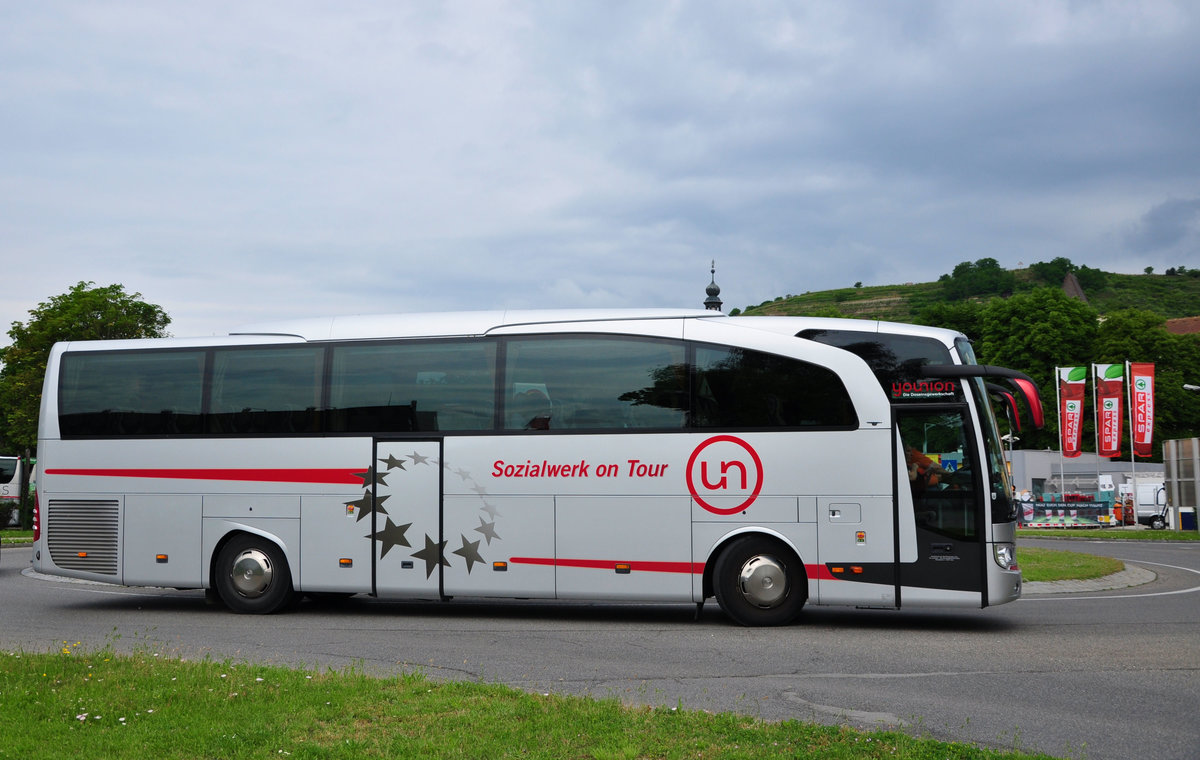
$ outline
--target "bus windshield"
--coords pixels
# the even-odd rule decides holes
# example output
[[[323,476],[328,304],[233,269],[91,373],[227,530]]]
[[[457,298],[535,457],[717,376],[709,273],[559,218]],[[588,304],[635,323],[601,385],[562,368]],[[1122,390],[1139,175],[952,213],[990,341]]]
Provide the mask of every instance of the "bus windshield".
[[[980,419],[992,486],[991,500],[992,504],[992,519],[994,523],[1008,522],[1017,518],[1017,503],[1013,497],[1014,493],[1007,463],[1003,453],[1002,442],[995,413],[982,377],[969,378],[969,383],[976,401],[977,407],[981,410]],[[973,348],[968,340],[961,338],[956,341],[956,348],[964,364],[973,365],[977,363]]]

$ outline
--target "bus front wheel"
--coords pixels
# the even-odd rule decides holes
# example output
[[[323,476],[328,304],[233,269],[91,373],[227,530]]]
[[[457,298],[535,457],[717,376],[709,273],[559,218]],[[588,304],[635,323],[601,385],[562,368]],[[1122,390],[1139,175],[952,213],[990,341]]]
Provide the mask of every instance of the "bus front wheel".
[[[782,625],[792,622],[799,614],[807,599],[807,579],[799,559],[786,547],[774,539],[755,535],[736,539],[720,554],[714,567],[714,591],[720,607],[737,623],[748,626]]]
[[[230,610],[240,613],[269,614],[277,611],[288,605],[295,596],[286,559],[277,544],[260,537],[242,534],[230,540],[219,553],[215,569],[214,584],[221,599]]]

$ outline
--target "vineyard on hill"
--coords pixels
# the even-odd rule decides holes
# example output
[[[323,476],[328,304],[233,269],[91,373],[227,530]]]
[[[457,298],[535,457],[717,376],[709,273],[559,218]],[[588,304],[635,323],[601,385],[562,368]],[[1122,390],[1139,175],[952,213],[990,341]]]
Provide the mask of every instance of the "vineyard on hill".
[[[1038,277],[1033,268],[1011,271],[1015,284],[1010,292],[963,294],[946,288],[947,276],[936,282],[854,287],[784,296],[733,312],[748,315],[788,315],[833,316],[906,322],[920,322],[921,314],[931,306],[957,303],[965,300],[981,303],[994,298],[1031,291],[1039,287],[1062,287],[1062,276],[1055,281]],[[1166,319],[1200,316],[1200,270],[1187,269],[1181,274],[1175,269],[1172,274],[1142,274],[1138,275],[1107,273],[1083,289],[1086,301],[1102,315],[1127,308],[1152,312]]]

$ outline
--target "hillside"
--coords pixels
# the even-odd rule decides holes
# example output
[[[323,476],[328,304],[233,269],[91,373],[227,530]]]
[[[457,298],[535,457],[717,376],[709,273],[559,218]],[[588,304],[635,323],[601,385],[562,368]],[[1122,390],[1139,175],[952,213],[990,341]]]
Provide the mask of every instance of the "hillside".
[[[848,288],[784,296],[741,310],[744,315],[789,315],[834,316],[907,322],[915,321],[920,310],[933,304],[953,302],[962,299],[946,297],[943,282]],[[1083,288],[1089,304],[1102,314],[1128,308],[1134,308],[1153,312],[1167,319],[1200,316],[1200,278],[1190,269],[1186,275],[1143,274],[1139,275],[1104,273],[1102,287]],[[1047,285],[1035,278],[1029,269],[1012,271],[1016,281],[1014,292],[1023,292]],[[987,300],[996,296],[971,296],[975,300]]]

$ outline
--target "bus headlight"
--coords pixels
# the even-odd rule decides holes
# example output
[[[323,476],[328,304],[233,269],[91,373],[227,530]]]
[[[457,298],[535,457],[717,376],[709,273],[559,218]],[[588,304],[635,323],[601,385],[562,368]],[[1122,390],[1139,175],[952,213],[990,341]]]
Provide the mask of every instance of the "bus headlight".
[[[993,546],[994,559],[997,565],[1006,570],[1012,571],[1017,570],[1016,547],[1014,543],[995,543]]]

